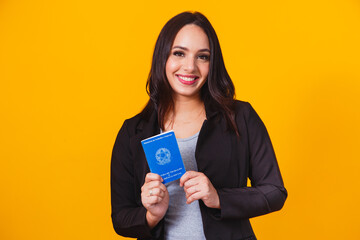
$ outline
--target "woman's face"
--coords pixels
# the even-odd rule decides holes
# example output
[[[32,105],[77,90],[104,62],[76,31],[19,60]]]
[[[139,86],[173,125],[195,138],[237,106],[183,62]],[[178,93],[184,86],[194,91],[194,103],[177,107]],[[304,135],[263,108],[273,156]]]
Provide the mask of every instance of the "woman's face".
[[[207,79],[209,70],[210,56],[209,40],[205,32],[199,26],[192,24],[184,26],[177,34],[174,41],[170,54],[166,63],[166,75],[169,83],[173,91],[175,99],[181,97],[192,98],[196,97],[196,98],[200,97],[200,90]]]

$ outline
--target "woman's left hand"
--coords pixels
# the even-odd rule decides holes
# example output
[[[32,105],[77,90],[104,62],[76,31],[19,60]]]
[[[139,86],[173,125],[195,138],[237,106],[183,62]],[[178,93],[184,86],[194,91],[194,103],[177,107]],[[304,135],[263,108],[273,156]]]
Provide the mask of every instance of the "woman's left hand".
[[[192,171],[187,171],[180,179],[180,186],[183,187],[186,194],[187,204],[189,204],[196,200],[202,200],[207,207],[220,209],[220,202],[218,194],[216,190],[206,175],[200,172]]]

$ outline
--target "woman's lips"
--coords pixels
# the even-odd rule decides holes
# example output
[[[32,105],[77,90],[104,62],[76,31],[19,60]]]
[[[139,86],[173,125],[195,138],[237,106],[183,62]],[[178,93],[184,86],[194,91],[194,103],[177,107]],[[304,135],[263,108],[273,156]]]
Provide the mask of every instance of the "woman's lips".
[[[176,76],[181,83],[187,85],[191,85],[195,83],[195,82],[200,78],[194,75],[184,75],[176,74]]]

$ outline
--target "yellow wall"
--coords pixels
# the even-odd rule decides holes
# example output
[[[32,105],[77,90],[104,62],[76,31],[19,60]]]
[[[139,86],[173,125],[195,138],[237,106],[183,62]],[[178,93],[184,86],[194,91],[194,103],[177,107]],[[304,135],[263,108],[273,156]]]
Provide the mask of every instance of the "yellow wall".
[[[360,168],[359,149],[360,143],[360,4],[358,0],[242,1],[185,0],[181,1],[144,1],[27,0],[0,0],[0,7],[0,193],[0,239],[68,239],[122,239],[113,232],[110,217],[110,159],[113,142],[123,120],[137,113],[147,101],[145,86],[154,44],[159,31],[169,18],[185,10],[197,10],[203,12],[213,24],[218,34],[228,70],[236,86],[238,99],[251,102],[266,124],[274,144],[289,196],[282,211],[251,220],[259,240],[286,239],[357,239],[360,235],[358,218],[360,214],[359,174]]]

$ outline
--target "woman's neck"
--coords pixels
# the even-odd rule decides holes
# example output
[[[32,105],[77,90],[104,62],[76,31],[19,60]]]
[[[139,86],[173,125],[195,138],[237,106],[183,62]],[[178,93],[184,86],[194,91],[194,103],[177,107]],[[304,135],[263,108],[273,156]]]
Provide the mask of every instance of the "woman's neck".
[[[188,99],[182,98],[184,99],[174,99],[174,106],[173,111],[169,112],[166,117],[165,126],[166,130],[174,130],[176,136],[181,138],[191,136],[195,133],[200,130],[203,122],[206,118],[205,107],[203,101],[199,98],[194,98]]]
[[[203,108],[204,106],[203,102],[199,99],[192,99],[190,100],[174,101],[174,110],[175,114],[180,113],[189,113],[194,111],[197,109]]]
[[[174,99],[174,107],[173,112],[168,116],[172,116],[174,120],[178,120],[189,119],[193,118],[198,115],[205,110],[204,104],[200,97],[196,97],[198,98],[180,98]]]

